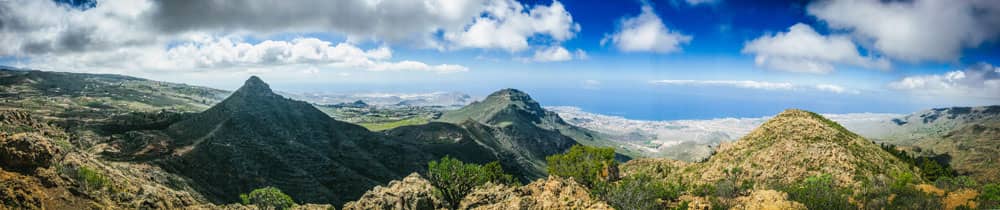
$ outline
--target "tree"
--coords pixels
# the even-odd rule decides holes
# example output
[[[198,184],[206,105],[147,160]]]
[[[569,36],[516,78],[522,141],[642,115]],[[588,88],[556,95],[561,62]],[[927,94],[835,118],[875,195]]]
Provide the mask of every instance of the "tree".
[[[273,187],[266,187],[253,190],[250,194],[241,194],[240,197],[243,204],[250,205],[256,205],[261,208],[278,209],[288,209],[292,207],[296,204],[291,197],[284,193],[280,189]]]
[[[497,184],[516,184],[515,180],[512,175],[504,173],[499,163],[495,161],[482,166],[475,164],[466,164],[459,160],[447,156],[438,161],[431,161],[428,165],[427,177],[432,186],[436,187],[435,192],[441,196],[449,205],[452,209],[456,209],[463,198],[476,187],[484,184],[490,182]]]
[[[618,179],[618,172],[617,163],[614,159],[615,154],[614,149],[609,147],[604,148],[575,145],[566,152],[562,154],[558,154],[547,157],[548,166],[547,170],[549,174],[564,177],[571,177],[582,184],[592,189],[597,185]]]
[[[984,185],[978,200],[981,202],[981,208],[986,209],[996,209],[1000,208],[1000,184],[996,183],[991,184]]]

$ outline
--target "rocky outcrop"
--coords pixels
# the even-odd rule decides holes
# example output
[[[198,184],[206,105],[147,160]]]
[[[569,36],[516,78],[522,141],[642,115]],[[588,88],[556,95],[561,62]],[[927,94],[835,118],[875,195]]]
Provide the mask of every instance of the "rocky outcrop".
[[[803,204],[793,201],[787,200],[787,193],[771,190],[759,190],[757,191],[753,191],[750,195],[736,198],[735,201],[735,205],[730,209],[737,210],[803,210],[807,209]]]
[[[38,167],[46,167],[51,164],[52,160],[60,151],[51,143],[50,136],[65,136],[57,129],[53,129],[49,126],[33,118],[26,112],[18,110],[0,110],[0,167],[7,170],[27,172],[32,171]]]
[[[47,137],[34,133],[19,133],[9,136],[0,136],[0,167],[11,170],[22,171],[30,171],[38,167],[46,167],[50,165],[54,156],[58,153],[58,149],[50,143]]]
[[[605,203],[590,198],[590,192],[584,187],[571,179],[564,179],[559,177],[551,176],[546,179],[541,179],[522,187],[511,187],[500,185],[488,184],[478,188],[463,199],[460,205],[459,209],[497,210],[506,209],[613,209]]]
[[[385,209],[402,210],[423,210],[444,209],[443,202],[433,194],[433,188],[429,182],[416,173],[413,173],[403,179],[391,181],[386,187],[378,186],[364,194],[359,200],[346,203],[343,209],[348,210]]]

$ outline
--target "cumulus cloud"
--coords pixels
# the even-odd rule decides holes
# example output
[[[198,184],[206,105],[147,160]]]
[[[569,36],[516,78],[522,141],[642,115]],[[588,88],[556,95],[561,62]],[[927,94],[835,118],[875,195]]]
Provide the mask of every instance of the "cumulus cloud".
[[[952,71],[941,74],[921,75],[905,77],[888,85],[892,89],[909,92],[914,94],[930,96],[961,97],[973,97],[986,98],[995,100],[1000,99],[1000,68],[986,63],[981,63],[972,66],[966,69]]]
[[[610,43],[620,50],[626,52],[647,52],[668,53],[681,51],[680,45],[685,44],[691,41],[692,37],[669,29],[664,24],[660,17],[654,12],[652,7],[648,5],[643,5],[641,14],[635,17],[629,17],[622,20],[618,29],[615,33],[605,36],[601,41],[601,46]]]
[[[467,67],[450,64],[430,65],[422,62],[407,60],[395,62],[391,60],[393,51],[387,47],[364,49],[346,42],[336,44],[315,38],[298,38],[287,41],[266,40],[255,44],[230,37],[195,36],[167,50],[154,46],[121,48],[113,51],[84,53],[68,56],[50,56],[31,59],[31,64],[34,68],[111,73],[155,73],[202,72],[211,71],[220,72],[240,70],[259,71],[275,71],[272,69],[305,69],[310,73],[318,73],[317,68],[331,68],[354,69],[370,71],[422,71],[442,73],[461,72],[468,71]]]
[[[862,56],[858,51],[856,46],[849,37],[840,35],[825,36],[818,33],[811,27],[805,24],[797,23],[789,28],[788,32],[782,32],[772,35],[765,35],[746,43],[741,52],[755,55],[755,64],[766,68],[783,71],[810,73],[827,73],[834,70],[834,64],[848,64],[867,68],[890,69],[890,63],[887,59]]]
[[[649,83],[661,85],[702,86],[731,87],[749,89],[770,90],[783,90],[787,91],[802,90],[822,91],[840,94],[857,94],[860,92],[856,90],[851,90],[837,85],[827,84],[820,84],[813,86],[804,86],[786,82],[774,82],[747,80],[654,80]]]
[[[529,48],[528,38],[537,35],[545,35],[556,42],[560,42],[574,37],[576,32],[580,31],[580,25],[574,22],[571,15],[559,1],[553,1],[550,6],[539,5],[529,9],[514,0],[495,0],[488,3],[483,15],[474,19],[473,23],[463,30],[457,31],[448,31],[444,33],[444,39],[453,43],[455,48],[474,48],[501,49],[513,52],[521,51]]]
[[[871,47],[888,56],[898,59],[910,61],[954,61],[960,57],[962,49],[969,47],[976,47],[989,40],[995,40],[1000,32],[1000,4],[990,0],[947,1],[931,0],[896,1],[849,0],[839,1],[819,1],[808,6],[807,11],[832,27],[849,31],[859,39],[871,42]]]
[[[138,20],[147,12],[154,8],[153,3],[143,0],[111,0],[103,1],[97,7],[83,11],[50,1],[9,0],[0,2],[0,45],[5,46],[0,49],[0,56],[20,56],[60,54],[101,50],[110,50],[118,47],[140,45],[156,41],[157,35]]]
[[[533,60],[539,62],[567,61],[572,59],[572,55],[568,50],[563,47],[559,46],[553,46],[536,51],[533,57]]]
[[[227,1],[165,0],[103,0],[90,7],[77,8],[51,1],[8,0],[0,2],[0,49],[0,57],[15,57],[19,66],[51,70],[134,74],[191,71],[207,72],[237,69],[297,68],[295,71],[317,73],[317,68],[345,68],[375,71],[405,71],[454,72],[468,71],[467,67],[454,64],[429,64],[421,61],[405,60],[393,61],[391,46],[410,45],[440,49],[482,48],[501,49],[514,52],[537,48],[539,61],[559,61],[571,59],[575,54],[560,46],[561,42],[573,38],[580,29],[562,3],[555,1],[547,5],[526,5],[513,0],[355,0],[333,1],[308,0],[294,1],[265,1],[245,3]],[[309,37],[269,39],[299,33],[323,33],[345,37],[346,41],[339,43]],[[383,47],[363,50],[357,46],[372,42]],[[247,42],[243,39],[263,41]]]

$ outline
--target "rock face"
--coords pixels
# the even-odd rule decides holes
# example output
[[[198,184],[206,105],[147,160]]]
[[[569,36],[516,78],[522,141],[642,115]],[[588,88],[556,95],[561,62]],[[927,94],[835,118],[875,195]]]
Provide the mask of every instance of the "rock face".
[[[347,210],[387,209],[400,210],[422,210],[445,209],[443,203],[438,197],[434,196],[433,188],[427,180],[422,178],[419,174],[413,173],[401,180],[397,180],[391,181],[386,187],[378,186],[367,192],[357,201],[348,202],[342,209]]]
[[[512,209],[536,210],[551,209],[613,209],[605,203],[591,199],[589,191],[584,187],[571,179],[565,179],[553,176],[551,176],[546,179],[541,179],[522,187],[509,187],[501,185],[496,185],[488,184],[477,189],[465,197],[461,202],[459,209],[499,210]]]
[[[759,191],[754,191],[748,196],[739,197],[735,199],[736,204],[730,209],[737,210],[803,210],[807,209],[803,204],[793,201],[787,200],[787,193],[771,190],[757,190]]]

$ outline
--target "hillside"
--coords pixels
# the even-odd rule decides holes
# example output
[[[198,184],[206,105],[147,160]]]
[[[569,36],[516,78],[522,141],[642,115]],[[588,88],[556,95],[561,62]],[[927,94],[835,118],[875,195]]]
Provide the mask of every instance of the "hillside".
[[[956,128],[941,136],[927,137],[915,140],[908,149],[916,155],[934,157],[944,157],[946,162],[961,175],[967,175],[983,183],[995,183],[1000,182],[1000,145],[1000,122],[992,123],[974,123]]]
[[[720,146],[716,153],[705,162],[685,165],[681,164],[668,164],[654,168],[667,168],[666,177],[679,176],[684,180],[705,183],[714,183],[722,179],[733,179],[738,183],[751,183],[761,186],[776,184],[790,184],[803,180],[807,177],[823,174],[831,174],[837,186],[858,188],[865,183],[889,183],[895,175],[903,173],[917,174],[906,164],[883,150],[876,144],[815,113],[792,109],[779,114],[737,141]],[[637,170],[649,170],[650,164],[625,164],[626,171]]]
[[[229,92],[215,89],[149,80],[121,75],[72,73],[29,70],[20,70],[0,69],[0,102],[4,106],[22,108],[41,115],[62,118],[104,118],[110,115],[130,111],[152,111],[165,110],[188,111],[201,111],[224,98]]]

